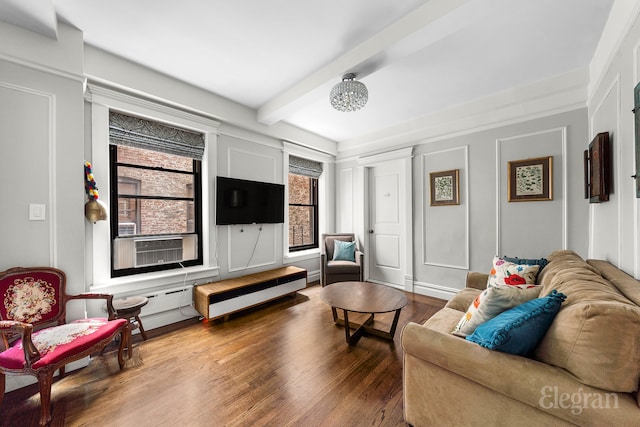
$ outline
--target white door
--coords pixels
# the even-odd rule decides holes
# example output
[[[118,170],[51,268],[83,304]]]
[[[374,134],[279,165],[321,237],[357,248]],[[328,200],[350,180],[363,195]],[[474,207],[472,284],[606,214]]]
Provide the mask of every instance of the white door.
[[[404,227],[403,222],[405,206],[405,186],[403,166],[404,162],[399,159],[369,168],[368,180],[369,190],[369,237],[368,241],[369,271],[369,281],[391,284],[403,288],[404,242]]]

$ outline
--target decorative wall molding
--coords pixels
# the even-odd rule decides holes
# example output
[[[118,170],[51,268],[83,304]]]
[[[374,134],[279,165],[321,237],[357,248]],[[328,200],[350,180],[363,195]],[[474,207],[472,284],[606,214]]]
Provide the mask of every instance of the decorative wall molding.
[[[413,282],[413,292],[419,294],[445,300],[451,300],[460,290],[459,288],[455,288],[439,285],[421,282]]]
[[[341,142],[338,147],[338,161],[365,153],[392,147],[400,149],[408,145],[413,145],[418,141],[423,144],[541,118],[576,110],[586,106],[589,77],[588,69],[584,68],[539,82],[506,90],[469,103],[456,106],[395,126],[371,134],[356,140]]]
[[[400,159],[405,159],[413,157],[413,151],[414,147],[407,147],[405,148],[383,152],[384,153],[373,154],[361,157],[358,158],[358,164],[362,166],[371,166],[389,161]]]
[[[146,114],[140,109],[147,110],[152,113],[154,117],[149,117],[155,120],[165,120],[171,124],[175,124],[175,118],[181,119],[182,126],[189,125],[193,130],[202,131],[204,126],[206,131],[218,133],[221,122],[192,112],[183,110],[177,106],[171,106],[157,103],[162,100],[145,99],[145,95],[132,94],[126,93],[114,87],[106,86],[93,81],[89,81],[85,93],[85,100],[92,103],[96,103],[108,106],[115,109],[124,110],[128,110],[123,112],[135,115]]]
[[[0,60],[2,60],[18,65],[37,71],[81,83],[85,83],[85,76],[77,74],[31,61],[11,55],[5,52],[0,52]]]
[[[613,185],[617,207],[617,238],[616,260],[612,260],[617,266],[622,261],[622,254],[622,209],[623,193],[620,189],[622,164],[621,149],[617,147],[618,143],[618,139],[621,135],[621,74],[617,73],[612,80],[595,107],[589,108],[589,137],[592,138],[597,133],[604,130],[600,129],[595,129],[595,119],[602,110],[605,103],[610,96],[615,96],[614,101],[616,108],[616,127],[614,133],[613,147],[615,160],[613,164],[619,167],[614,167],[613,176],[614,181]],[[596,254],[595,240],[597,212],[597,204],[590,204],[589,209],[589,243],[588,256],[591,258],[600,256]]]
[[[48,105],[48,131],[47,146],[49,154],[48,159],[48,184],[47,217],[49,240],[49,264],[54,267],[58,265],[58,248],[57,239],[58,235],[57,218],[57,178],[56,110],[56,98],[55,94],[45,92],[26,87],[16,85],[6,82],[0,81],[0,87],[18,92],[43,98],[45,99]]]
[[[504,179],[502,171],[502,144],[529,137],[549,133],[559,133],[561,142],[562,166],[562,186],[563,190],[561,226],[562,230],[562,249],[567,249],[568,241],[568,220],[567,216],[568,210],[568,170],[567,147],[567,127],[561,127],[542,130],[496,139],[496,237],[496,255],[502,254],[501,240],[502,236],[501,232],[502,216],[502,206],[501,193],[502,183]]]
[[[632,0],[617,1],[613,2],[608,18],[590,64],[590,79],[588,89],[588,100],[591,100],[597,88],[601,87],[604,79],[606,75],[606,71],[610,69],[625,39],[640,16],[640,2]]]
[[[421,219],[423,226],[423,234],[422,238],[423,246],[423,264],[432,266],[456,269],[465,270],[469,270],[470,266],[470,217],[469,194],[469,165],[468,146],[457,147],[426,153],[422,157],[421,169],[422,183],[422,194],[424,197],[421,209]],[[440,154],[460,151],[464,161],[464,182],[460,182],[463,196],[460,201],[460,205],[464,207],[465,213],[465,249],[464,264],[460,265],[431,262],[428,259],[428,255],[426,247],[426,242],[428,238],[427,227],[427,210],[432,207],[427,207],[429,198],[428,196],[429,180],[426,166],[428,157]],[[446,209],[449,207],[437,207],[433,209]]]

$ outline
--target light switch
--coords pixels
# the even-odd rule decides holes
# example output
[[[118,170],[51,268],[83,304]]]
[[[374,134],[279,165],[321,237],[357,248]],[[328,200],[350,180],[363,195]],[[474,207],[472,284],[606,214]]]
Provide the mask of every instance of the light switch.
[[[29,220],[34,221],[44,221],[46,218],[46,205],[44,204],[30,204],[29,207]]]

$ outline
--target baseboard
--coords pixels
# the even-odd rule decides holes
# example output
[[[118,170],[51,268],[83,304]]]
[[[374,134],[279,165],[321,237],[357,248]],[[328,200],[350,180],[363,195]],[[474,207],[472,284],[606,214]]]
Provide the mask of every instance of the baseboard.
[[[414,282],[413,287],[414,293],[441,299],[445,300],[449,300],[453,298],[460,290],[460,289],[425,283],[419,282]]]

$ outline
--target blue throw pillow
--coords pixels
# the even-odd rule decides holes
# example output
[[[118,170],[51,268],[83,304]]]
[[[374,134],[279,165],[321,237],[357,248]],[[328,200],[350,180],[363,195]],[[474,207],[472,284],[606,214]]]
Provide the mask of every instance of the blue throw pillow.
[[[355,262],[355,241],[350,242],[335,240],[334,243],[334,251],[333,260],[335,261],[339,260],[350,261]]]
[[[562,303],[567,296],[554,290],[545,297],[534,299],[519,305],[502,313],[490,320],[478,326],[472,334],[467,336],[466,339],[489,349],[520,355],[525,355],[535,348],[543,337],[560,309]]]
[[[538,275],[549,262],[546,258],[534,259],[523,259],[516,257],[512,257],[502,256],[501,258],[505,261],[521,265],[540,265]]]

